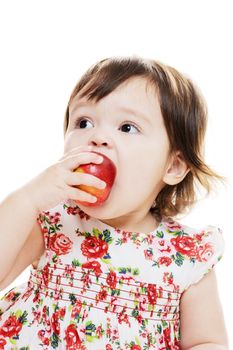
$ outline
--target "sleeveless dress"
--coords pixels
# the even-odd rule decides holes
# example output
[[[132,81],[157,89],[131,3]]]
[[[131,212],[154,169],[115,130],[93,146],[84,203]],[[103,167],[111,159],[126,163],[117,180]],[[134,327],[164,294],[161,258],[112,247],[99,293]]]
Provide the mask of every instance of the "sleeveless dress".
[[[11,289],[0,299],[0,349],[9,350],[49,350],[56,349],[77,350],[141,350],[154,349],[159,350],[180,349],[180,323],[179,306],[182,294],[190,286],[198,282],[221,259],[225,246],[221,229],[214,226],[208,226],[198,230],[182,224],[169,217],[163,219],[155,231],[148,233],[132,232],[116,229],[84,213],[73,200],[68,200],[47,211],[40,213],[37,219],[43,233],[46,249],[39,261],[37,268],[30,266],[30,276],[28,281]]]

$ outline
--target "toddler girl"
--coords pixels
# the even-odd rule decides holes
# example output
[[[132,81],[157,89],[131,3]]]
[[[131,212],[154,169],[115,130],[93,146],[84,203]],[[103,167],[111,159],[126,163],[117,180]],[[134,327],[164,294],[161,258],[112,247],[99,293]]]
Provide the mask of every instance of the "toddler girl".
[[[173,68],[158,61],[134,57],[113,57],[102,60],[88,69],[75,86],[68,103],[64,123],[64,155],[55,163],[23,186],[11,193],[0,205],[0,233],[2,250],[0,258],[0,286],[2,291],[30,264],[30,277],[28,281],[12,289],[3,296],[0,302],[0,349],[8,349],[127,350],[227,349],[228,343],[223,314],[218,296],[214,266],[221,259],[224,249],[224,242],[221,229],[210,225],[197,229],[181,223],[178,218],[196,203],[198,186],[210,193],[212,181],[225,179],[208,166],[203,159],[204,141],[207,123],[207,110],[202,96],[191,80]],[[92,173],[74,171],[80,166],[92,163],[94,169],[101,166],[104,156],[113,162],[116,169],[116,176],[112,187]],[[109,196],[100,206],[97,201],[104,188],[110,191]],[[96,192],[84,191],[79,185],[95,188]]]

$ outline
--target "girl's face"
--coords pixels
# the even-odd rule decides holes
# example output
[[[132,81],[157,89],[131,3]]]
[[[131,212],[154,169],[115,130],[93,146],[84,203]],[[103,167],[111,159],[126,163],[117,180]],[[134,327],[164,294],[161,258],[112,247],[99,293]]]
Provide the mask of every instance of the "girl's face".
[[[102,153],[111,159],[116,164],[117,174],[113,187],[107,200],[101,207],[91,207],[81,206],[79,207],[89,215],[100,219],[114,219],[108,222],[117,224],[125,220],[139,221],[146,216],[156,196],[165,184],[162,180],[166,167],[169,154],[169,142],[160,109],[159,102],[154,89],[145,79],[135,77],[125,82],[107,96],[96,103],[90,102],[85,98],[80,99],[77,94],[70,107],[70,116],[69,125],[65,136],[64,153],[80,145],[93,145],[93,150]]]

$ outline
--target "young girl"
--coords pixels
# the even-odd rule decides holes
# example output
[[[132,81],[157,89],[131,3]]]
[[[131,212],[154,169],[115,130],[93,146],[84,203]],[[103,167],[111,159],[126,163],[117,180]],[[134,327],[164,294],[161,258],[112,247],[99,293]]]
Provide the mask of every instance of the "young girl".
[[[0,226],[1,244],[0,269],[1,291],[6,287],[30,264],[30,277],[28,282],[14,288],[4,295],[0,302],[0,349],[13,349],[122,350],[172,349],[219,350],[228,348],[228,341],[213,267],[221,259],[224,249],[224,242],[220,228],[208,225],[200,229],[187,226],[178,221],[178,217],[196,203],[198,184],[210,193],[212,180],[225,181],[203,161],[204,138],[207,122],[207,112],[203,98],[190,79],[171,67],[156,61],[133,56],[129,57],[116,57],[105,59],[92,66],[81,78],[73,90],[66,111],[64,125],[64,155],[58,161],[22,187],[14,191],[0,205]],[[97,167],[103,160],[100,154],[109,158],[116,165],[116,177],[107,199],[100,205],[95,205],[96,197],[77,186],[82,185],[103,189],[106,183],[93,174],[73,171],[79,166],[92,163]]]

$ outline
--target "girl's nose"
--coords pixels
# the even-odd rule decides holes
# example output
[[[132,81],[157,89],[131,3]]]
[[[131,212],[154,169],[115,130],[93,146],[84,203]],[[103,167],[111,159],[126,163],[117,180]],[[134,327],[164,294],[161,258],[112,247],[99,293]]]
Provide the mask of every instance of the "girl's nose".
[[[105,146],[112,147],[113,143],[111,137],[103,133],[100,134],[100,132],[98,133],[96,133],[89,137],[88,145],[97,146]]]

